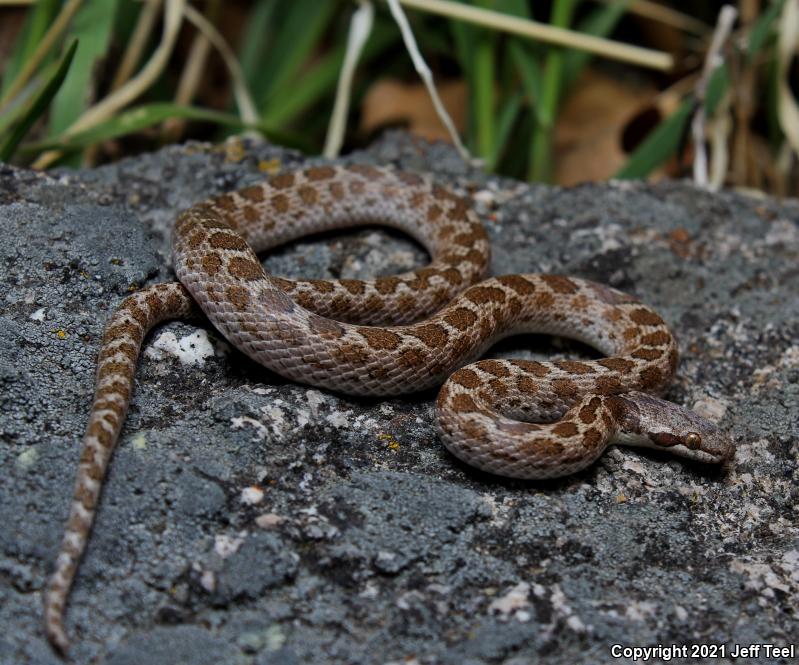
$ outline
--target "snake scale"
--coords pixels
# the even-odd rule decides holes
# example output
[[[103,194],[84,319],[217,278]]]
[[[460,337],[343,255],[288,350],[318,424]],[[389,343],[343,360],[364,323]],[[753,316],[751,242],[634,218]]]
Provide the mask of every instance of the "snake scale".
[[[108,464],[130,401],[137,359],[147,331],[163,320],[205,315],[233,345],[259,363],[289,379],[352,395],[397,395],[442,385],[436,404],[440,437],[449,450],[467,463],[494,474],[530,479],[560,477],[590,465],[611,442],[660,448],[704,462],[719,463],[731,456],[732,444],[725,434],[695,413],[654,396],[669,384],[679,359],[674,336],[658,314],[635,299],[609,287],[578,278],[547,274],[508,275],[484,280],[491,252],[486,232],[468,202],[425,176],[366,165],[326,166],[280,174],[263,183],[199,203],[178,216],[173,236],[173,263],[179,282],[148,286],[124,299],[107,324],[99,355],[95,395],[81,453],[72,505],[54,572],[45,594],[45,621],[48,638],[59,651],[66,652],[68,641],[63,622],[65,606],[81,555],[86,546]],[[402,230],[420,242],[432,256],[430,265],[412,272],[370,280],[290,281],[265,274],[256,253],[310,234],[375,222]],[[577,338],[604,354],[597,360],[542,362],[486,359],[468,366],[499,338],[529,331]]]

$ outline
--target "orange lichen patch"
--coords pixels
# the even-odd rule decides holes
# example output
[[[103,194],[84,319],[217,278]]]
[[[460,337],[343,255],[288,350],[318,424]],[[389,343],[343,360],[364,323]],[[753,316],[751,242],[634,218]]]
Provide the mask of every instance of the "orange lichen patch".
[[[219,271],[222,265],[222,261],[219,255],[215,253],[207,253],[202,257],[201,262],[202,269],[207,275],[212,276],[216,275]]]
[[[242,257],[231,257],[227,264],[227,269],[231,276],[250,281],[262,278],[264,274],[262,266],[258,262]]]
[[[590,365],[576,361],[565,360],[561,361],[556,361],[554,364],[561,369],[573,374],[589,374],[594,372],[594,370]]]
[[[500,283],[510,288],[520,295],[525,296],[532,294],[535,290],[535,285],[530,281],[519,275],[507,275],[496,278]]]
[[[232,303],[237,310],[242,311],[246,309],[249,303],[249,298],[247,290],[243,287],[236,285],[229,285],[226,290],[227,299]]]
[[[290,201],[288,197],[284,194],[277,194],[272,196],[270,200],[272,208],[278,213],[286,213],[290,208]]]
[[[315,167],[311,167],[305,170],[304,173],[309,180],[314,181],[326,180],[335,177],[336,173],[336,169],[330,166],[317,166]]]
[[[652,348],[639,348],[633,351],[631,355],[636,358],[647,360],[655,360],[659,358],[663,355],[664,351],[660,349]]]
[[[547,274],[544,274],[539,277],[556,293],[568,294],[575,293],[579,288],[577,284],[570,279],[564,276]]]
[[[254,202],[260,202],[264,200],[265,196],[264,188],[260,184],[242,189],[237,193],[244,199]]]
[[[490,303],[500,304],[504,302],[506,297],[504,292],[500,289],[495,287],[490,287],[476,286],[467,290],[463,295],[466,298],[477,305],[489,304]]]
[[[635,362],[621,358],[604,358],[595,362],[612,371],[624,374],[629,373],[635,366]]]
[[[300,187],[298,191],[299,196],[302,202],[307,205],[312,205],[317,203],[318,199],[318,192],[316,188],[308,185],[303,185],[305,186]]]
[[[365,327],[356,329],[359,334],[365,339],[370,347],[376,350],[396,350],[400,345],[402,340],[400,336],[386,329]]]
[[[647,325],[656,326],[665,325],[660,316],[659,316],[651,310],[646,308],[639,308],[630,312],[629,316],[632,321],[640,325]]]
[[[577,434],[579,430],[576,424],[569,421],[557,423],[552,429],[552,432],[557,436],[564,438],[573,436]]]
[[[429,348],[442,348],[447,342],[449,336],[445,329],[436,324],[428,324],[426,325],[419,325],[408,331],[410,335],[414,336]]]
[[[343,279],[339,280],[339,284],[351,294],[356,295],[362,295],[365,291],[365,286],[363,282],[359,280]]]
[[[248,249],[247,243],[241,237],[236,234],[219,231],[210,235],[209,240],[210,247],[217,249],[234,250],[240,251]]]

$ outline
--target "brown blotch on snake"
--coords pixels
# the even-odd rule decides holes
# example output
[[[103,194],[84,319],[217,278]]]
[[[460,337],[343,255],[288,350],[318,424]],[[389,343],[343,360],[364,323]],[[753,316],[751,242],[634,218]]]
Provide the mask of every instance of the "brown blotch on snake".
[[[81,554],[86,545],[104,478],[132,391],[137,350],[146,332],[165,319],[195,317],[201,309],[223,336],[256,361],[290,379],[354,395],[396,395],[423,390],[443,383],[436,404],[440,439],[454,455],[487,472],[519,478],[545,478],[570,474],[591,464],[611,442],[668,448],[676,454],[707,462],[722,463],[733,451],[728,437],[694,413],[637,389],[661,390],[673,376],[677,361],[676,342],[662,319],[651,309],[608,287],[572,277],[532,274],[481,280],[489,263],[488,236],[466,200],[422,176],[368,165],[345,168],[327,165],[275,176],[263,184],[202,202],[179,215],[173,236],[173,261],[179,282],[152,286],[124,300],[109,322],[100,351],[99,385],[84,437],[75,490],[61,550],[45,595],[45,627],[50,642],[63,653],[68,646],[63,612]],[[350,225],[355,220],[377,221],[386,213],[386,222],[412,233],[429,251],[433,264],[414,273],[363,281],[304,282],[291,286],[266,274],[246,245],[256,252],[311,234]],[[568,331],[595,346],[605,357],[599,360],[550,363],[493,360],[449,374],[473,360],[494,341],[517,332],[547,332]],[[347,324],[322,315],[331,305],[346,310]],[[543,422],[533,424],[516,419],[518,414]],[[642,347],[658,352],[634,355]]]

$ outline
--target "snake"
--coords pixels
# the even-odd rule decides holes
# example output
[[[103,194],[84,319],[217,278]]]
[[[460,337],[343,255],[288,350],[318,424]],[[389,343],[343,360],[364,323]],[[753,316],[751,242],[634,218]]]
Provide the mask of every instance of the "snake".
[[[172,238],[172,260],[178,281],[147,286],[123,299],[109,319],[100,345],[94,397],[80,455],[74,493],[59,555],[44,595],[44,630],[55,649],[65,655],[69,646],[64,611],[81,557],[87,544],[106,472],[130,402],[138,357],[147,332],[162,321],[205,317],[228,341],[253,360],[287,379],[349,395],[395,396],[441,386],[435,404],[439,437],[449,451],[467,464],[492,474],[523,479],[546,479],[572,474],[591,465],[612,442],[661,449],[701,462],[721,464],[733,454],[731,437],[699,414],[660,397],[673,378],[678,364],[677,340],[665,322],[651,307],[616,289],[578,277],[539,273],[486,277],[490,259],[489,235],[470,203],[428,175],[363,164],[317,165],[274,175],[263,182],[198,203],[177,216]],[[386,225],[408,234],[427,250],[431,263],[414,271],[372,279],[290,280],[266,274],[256,254],[310,235],[368,224]],[[527,332],[571,337],[595,348],[602,356],[592,360],[477,360],[496,340]]]

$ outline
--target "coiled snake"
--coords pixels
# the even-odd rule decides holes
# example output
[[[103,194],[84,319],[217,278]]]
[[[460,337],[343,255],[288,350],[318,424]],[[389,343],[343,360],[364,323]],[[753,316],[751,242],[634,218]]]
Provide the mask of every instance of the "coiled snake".
[[[421,176],[376,166],[320,166],[276,176],[267,182],[200,203],[178,215],[173,238],[173,260],[179,282],[150,286],[124,299],[109,321],[99,354],[96,391],[79,464],[74,498],[55,570],[45,594],[45,629],[52,644],[63,653],[69,645],[62,620],[67,597],[91,529],[105,473],[129,404],[137,359],[146,333],[160,321],[204,314],[231,343],[262,365],[292,380],[354,395],[399,395],[443,384],[436,403],[440,437],[450,451],[469,464],[495,474],[530,479],[564,476],[590,465],[611,442],[660,448],[700,461],[718,463],[731,456],[732,444],[716,427],[693,412],[653,396],[669,384],[677,364],[677,344],[668,327],[652,309],[617,290],[582,279],[548,274],[512,275],[482,280],[489,264],[489,240],[476,214],[464,200]],[[401,229],[419,241],[433,257],[427,268],[375,280],[291,281],[266,275],[255,253],[313,233],[376,222]],[[575,338],[596,348],[605,356],[598,360],[542,362],[487,359],[465,367],[499,338],[522,332],[548,333]]]

